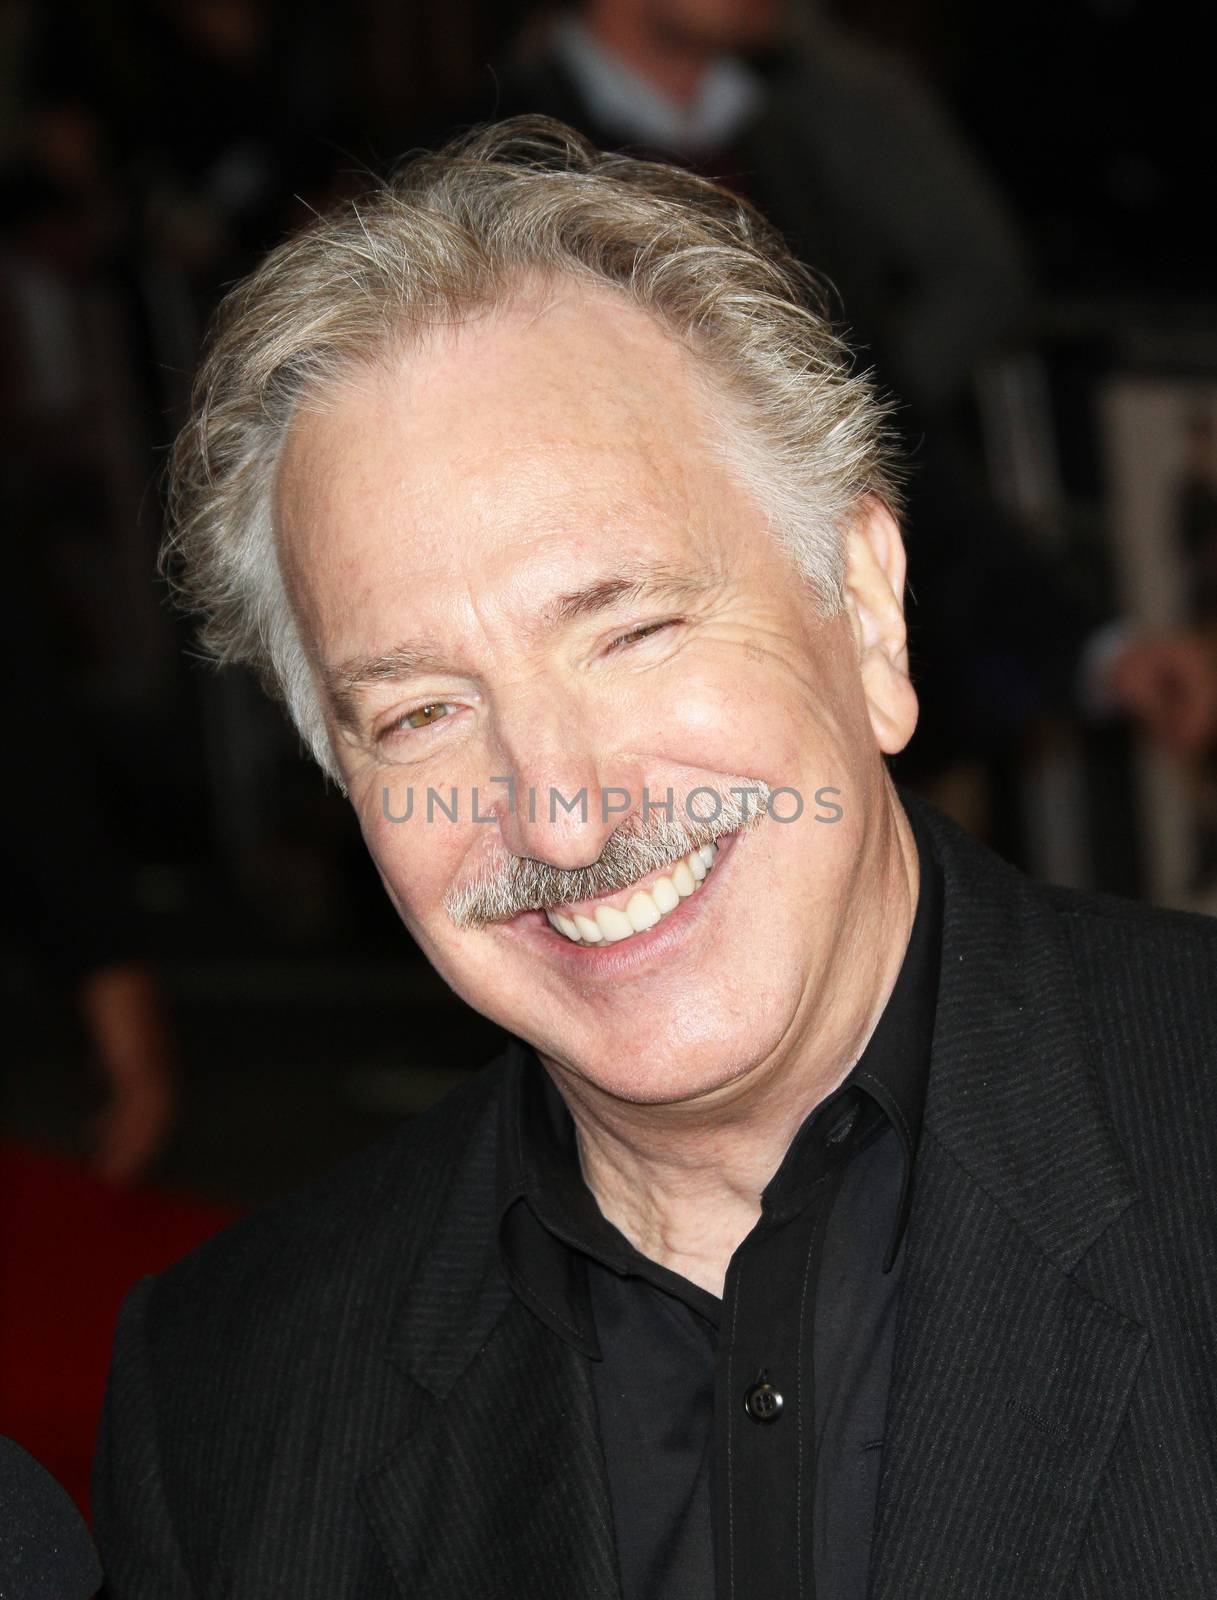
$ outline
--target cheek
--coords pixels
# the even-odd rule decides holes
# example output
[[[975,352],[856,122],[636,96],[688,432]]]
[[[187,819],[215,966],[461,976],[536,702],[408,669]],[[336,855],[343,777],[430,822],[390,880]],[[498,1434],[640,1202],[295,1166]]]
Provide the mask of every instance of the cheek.
[[[773,785],[801,783],[826,771],[838,769],[846,753],[857,747],[857,709],[836,674],[821,683],[806,666],[802,671],[758,646],[746,645],[672,663],[668,670],[648,678],[633,697],[629,715],[635,728],[644,730],[635,742],[640,754],[697,768],[761,777]]]
[[[393,904],[412,934],[423,943],[422,933],[437,916],[443,916],[441,899],[470,848],[467,824],[449,822],[439,810],[427,821],[424,789],[415,788],[412,795],[407,785],[390,786],[387,806],[378,789],[374,804],[360,811],[359,820],[363,838]]]

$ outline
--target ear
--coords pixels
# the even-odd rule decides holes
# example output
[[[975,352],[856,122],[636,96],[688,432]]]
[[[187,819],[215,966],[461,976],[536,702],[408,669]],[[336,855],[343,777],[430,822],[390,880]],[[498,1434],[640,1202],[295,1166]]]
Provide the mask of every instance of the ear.
[[[919,704],[909,676],[906,626],[903,608],[906,560],[901,534],[892,513],[877,499],[864,500],[850,529],[847,542],[846,604],[857,651],[860,677],[869,717],[878,745],[885,753],[895,754],[906,746],[916,725]]]

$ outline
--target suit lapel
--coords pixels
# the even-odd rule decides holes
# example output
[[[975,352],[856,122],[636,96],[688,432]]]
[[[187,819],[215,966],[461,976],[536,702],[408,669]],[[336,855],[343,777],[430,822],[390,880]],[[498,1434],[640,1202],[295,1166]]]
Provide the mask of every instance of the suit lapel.
[[[872,1600],[1058,1595],[1077,1558],[1097,1481],[1123,1419],[1148,1340],[1141,1326],[1090,1294],[1077,1270],[1090,1246],[1136,1198],[1088,1056],[1070,952],[1041,892],[931,808],[902,792],[906,806],[919,805],[945,872],[943,957],[930,1079],[905,1264],[871,1572]]]
[[[541,1600],[616,1600],[618,1589],[610,1508],[586,1358],[553,1336],[522,1304],[513,1301],[471,1367],[459,1377],[445,1401],[432,1404],[421,1425],[363,1485],[364,1503],[404,1595],[413,1600],[502,1600],[502,1596],[525,1595]]]
[[[1148,1339],[1142,1329],[1093,1297],[1033,1247],[1019,1228],[932,1139],[919,1162],[916,1224],[909,1236],[872,1559],[871,1600],[952,1600],[984,1594],[990,1600],[1048,1600],[1059,1593],[1078,1555],[1096,1483],[1125,1413]]]
[[[441,1209],[436,1234],[399,1314],[389,1359],[411,1402],[412,1420],[402,1441],[360,1484],[360,1499],[402,1592],[410,1600],[488,1600],[516,1594],[547,1600],[616,1600],[619,1594],[610,1501],[587,1358],[561,1341],[511,1293],[498,1266],[495,1196],[497,1103],[490,1106],[467,1148]]]

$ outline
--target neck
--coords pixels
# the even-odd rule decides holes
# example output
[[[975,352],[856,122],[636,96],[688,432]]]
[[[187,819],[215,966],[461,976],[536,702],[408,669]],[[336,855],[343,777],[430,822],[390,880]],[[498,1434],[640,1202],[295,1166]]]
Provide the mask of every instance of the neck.
[[[656,27],[641,6],[623,6],[611,0],[591,0],[582,13],[583,24],[598,42],[678,104],[686,108],[695,98],[704,76],[716,54],[709,45],[671,31]]]
[[[858,897],[826,970],[808,987],[815,995],[812,1014],[796,1017],[781,1048],[734,1082],[695,1101],[669,1105],[634,1105],[602,1094],[585,1083],[563,1078],[562,1091],[575,1121],[584,1176],[602,1212],[644,1254],[720,1297],[731,1257],[760,1217],[761,1194],[777,1170],[801,1123],[844,1080],[864,1049],[895,986],[909,938],[917,900],[919,876],[916,844],[906,817],[890,786],[885,786],[887,802],[873,842],[871,893]]]

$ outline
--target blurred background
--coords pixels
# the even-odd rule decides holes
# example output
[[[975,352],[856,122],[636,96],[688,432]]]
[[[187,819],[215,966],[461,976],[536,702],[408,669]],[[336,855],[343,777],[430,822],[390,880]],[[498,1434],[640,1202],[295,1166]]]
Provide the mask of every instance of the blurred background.
[[[537,6],[522,0],[110,0],[0,0],[0,480],[11,585],[2,638],[10,765],[2,846],[8,887],[0,953],[9,1038],[0,1148],[0,1423],[87,1503],[87,1469],[114,1319],[123,1291],[247,1208],[289,1191],[400,1124],[496,1051],[495,1030],[454,1001],[393,918],[344,801],[306,761],[280,712],[240,672],[217,673],[200,659],[157,574],[162,472],[210,314],[223,289],[309,215],[468,124],[529,109],[559,115],[604,144],[682,161],[746,193],[825,277],[829,308],[893,395],[913,468],[908,511],[911,653],[923,724],[893,771],[1037,877],[1217,913],[1217,261],[1212,209],[1211,58],[1186,7],[1167,0],[1039,0],[1000,9],[951,0],[604,0]]]

